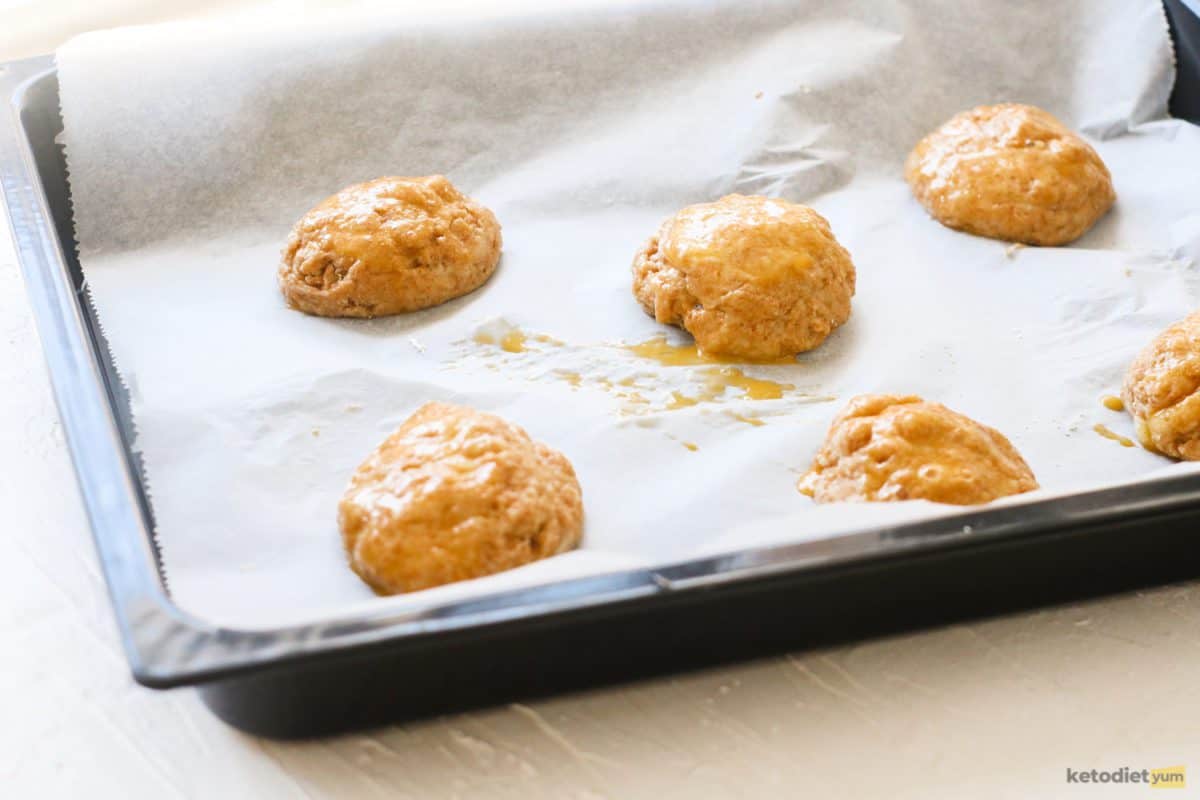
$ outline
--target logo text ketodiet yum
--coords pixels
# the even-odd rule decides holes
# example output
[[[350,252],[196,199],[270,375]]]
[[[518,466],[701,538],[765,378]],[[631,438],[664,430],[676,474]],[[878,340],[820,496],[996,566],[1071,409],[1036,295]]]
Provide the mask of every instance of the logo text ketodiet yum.
[[[1186,784],[1186,774],[1183,767],[1155,769],[1134,769],[1126,767],[1112,770],[1075,770],[1068,768],[1066,774],[1066,783],[1101,784],[1141,784],[1154,788],[1184,788]]]

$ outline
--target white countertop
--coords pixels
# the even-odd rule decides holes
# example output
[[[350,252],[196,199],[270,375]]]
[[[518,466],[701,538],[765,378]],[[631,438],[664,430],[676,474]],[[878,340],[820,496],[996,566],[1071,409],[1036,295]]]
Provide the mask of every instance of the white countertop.
[[[7,518],[0,531],[8,550],[0,566],[0,795],[11,798],[282,797],[696,798],[725,796],[912,797],[1134,797],[1146,788],[1067,785],[1066,770],[1191,766],[1193,786],[1170,797],[1200,795],[1200,680],[1200,592],[1196,583],[568,696],[305,743],[266,742],[237,733],[215,719],[192,691],[154,692],[134,686],[119,645],[47,381],[39,345],[5,224],[0,241],[0,502]],[[46,51],[78,29],[194,13],[201,2],[73,2],[0,4],[0,60]]]

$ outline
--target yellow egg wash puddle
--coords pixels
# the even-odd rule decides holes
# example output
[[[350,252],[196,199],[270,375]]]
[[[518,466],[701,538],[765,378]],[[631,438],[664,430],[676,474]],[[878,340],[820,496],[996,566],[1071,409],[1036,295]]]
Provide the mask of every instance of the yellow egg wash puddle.
[[[1128,438],[1120,435],[1112,431],[1102,424],[1097,423],[1093,428],[1095,432],[1103,437],[1117,442],[1123,446],[1131,448],[1135,446],[1135,442]]]
[[[671,399],[665,407],[668,410],[675,410],[683,408],[695,406],[701,401],[699,398],[690,397],[674,390],[671,394]]]
[[[637,356],[655,361],[664,366],[694,366],[716,364],[731,364],[750,363],[770,365],[787,365],[796,363],[795,357],[785,357],[763,361],[730,358],[723,356],[705,354],[693,343],[689,345],[676,345],[669,343],[665,336],[658,336],[643,342],[631,345],[626,345],[625,349]]]
[[[601,390],[624,401],[631,406],[647,406],[652,401],[635,388],[639,388],[635,378],[627,378],[615,383],[607,377],[589,378],[580,372],[560,369],[550,373],[555,377],[565,382],[574,389],[587,385]]]
[[[735,367],[705,369],[706,383],[709,390],[714,396],[722,394],[729,387],[743,390],[742,399],[751,400],[769,400],[782,398],[785,391],[793,390],[796,386],[769,380],[754,378],[746,375],[742,370]]]
[[[531,380],[554,380],[564,382],[572,389],[598,390],[619,400],[621,416],[638,416],[736,400],[749,401],[779,400],[797,388],[792,384],[746,374],[749,365],[798,365],[795,356],[756,362],[706,354],[694,344],[672,344],[664,334],[635,344],[574,345],[547,334],[523,330],[499,318],[478,328],[469,341],[486,347],[481,366],[493,372],[528,369]],[[669,375],[652,369],[629,374],[630,364],[610,361],[602,355],[615,347],[664,367],[701,367]],[[762,418],[727,411],[731,419],[753,427],[766,425]],[[521,356],[520,360],[507,358],[506,354]],[[626,374],[613,375],[618,369]],[[573,356],[582,356],[587,363]],[[555,360],[562,366],[555,369]]]
[[[691,452],[696,452],[699,448],[697,443],[680,439],[670,434],[666,434],[666,438],[679,444]]]
[[[677,391],[673,392],[665,410],[677,410],[720,398],[729,388],[741,390],[740,399],[753,401],[781,399],[786,392],[795,389],[795,385],[749,376],[738,366],[710,366],[721,365],[744,364],[743,360],[703,353],[695,344],[681,345],[671,344],[665,336],[658,336],[637,344],[625,345],[625,349],[637,356],[668,367],[709,366],[701,374],[705,381],[699,395],[690,396]],[[765,361],[754,361],[749,363],[771,365],[793,365],[797,363],[793,356]]]
[[[503,336],[500,341],[500,346],[504,351],[512,353],[519,353],[527,351],[526,344],[528,338],[523,332],[518,329],[514,329]]]
[[[1102,398],[1101,402],[1104,407],[1115,412],[1120,412],[1125,410],[1125,406],[1123,401],[1120,397],[1109,395]]]
[[[506,352],[513,353],[523,353],[533,350],[528,346],[530,342],[537,342],[557,346],[565,346],[563,341],[546,334],[528,334],[519,328],[510,327],[502,333],[498,334],[485,330],[478,330],[472,338],[475,343],[484,345],[497,346]]]
[[[742,389],[741,399],[754,401],[780,399],[786,391],[794,389],[794,385],[750,377],[737,368],[726,367],[706,370],[702,373],[705,377],[705,383],[697,396],[690,396],[677,391],[671,392],[671,399],[666,408],[672,410],[694,406],[700,403],[714,400],[720,397],[730,388]],[[750,424],[764,424],[759,420],[743,419]]]

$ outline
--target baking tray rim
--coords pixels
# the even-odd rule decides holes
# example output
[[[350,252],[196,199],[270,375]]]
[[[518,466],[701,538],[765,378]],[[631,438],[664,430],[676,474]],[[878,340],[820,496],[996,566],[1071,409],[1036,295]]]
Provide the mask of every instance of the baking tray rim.
[[[64,241],[56,233],[50,202],[22,116],[31,93],[58,75],[51,55],[0,64],[0,92],[8,110],[0,127],[0,178],[17,256],[41,341],[65,436],[133,678],[156,689],[205,683],[254,671],[391,641],[396,643],[469,632],[521,621],[532,622],[580,611],[625,607],[640,600],[809,572],[837,565],[854,565],[984,544],[1082,525],[1134,520],[1200,506],[1200,473],[1166,476],[1131,484],[1013,504],[1002,504],[931,519],[867,528],[800,543],[755,547],[730,553],[498,592],[479,598],[396,612],[383,600],[377,608],[274,628],[238,629],[216,625],[188,613],[174,603],[161,577],[139,471],[117,416],[113,391],[102,365],[107,350],[89,301],[71,277]]]

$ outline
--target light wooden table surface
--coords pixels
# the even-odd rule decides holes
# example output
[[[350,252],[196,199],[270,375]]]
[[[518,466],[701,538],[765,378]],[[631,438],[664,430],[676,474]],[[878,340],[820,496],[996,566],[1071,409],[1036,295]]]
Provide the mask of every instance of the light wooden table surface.
[[[212,717],[191,691],[156,693],[133,685],[117,640],[46,378],[39,345],[5,225],[0,242],[0,543],[0,798],[405,798],[472,797],[504,798],[907,797],[1137,797],[1145,788],[1067,785],[1066,770],[1190,766],[1193,787],[1168,796],[1200,795],[1200,583],[1185,585],[826,650],[306,743],[273,743],[238,734]],[[78,30],[245,7],[248,3],[0,0],[0,60],[46,51]],[[256,3],[269,14],[304,3]]]

